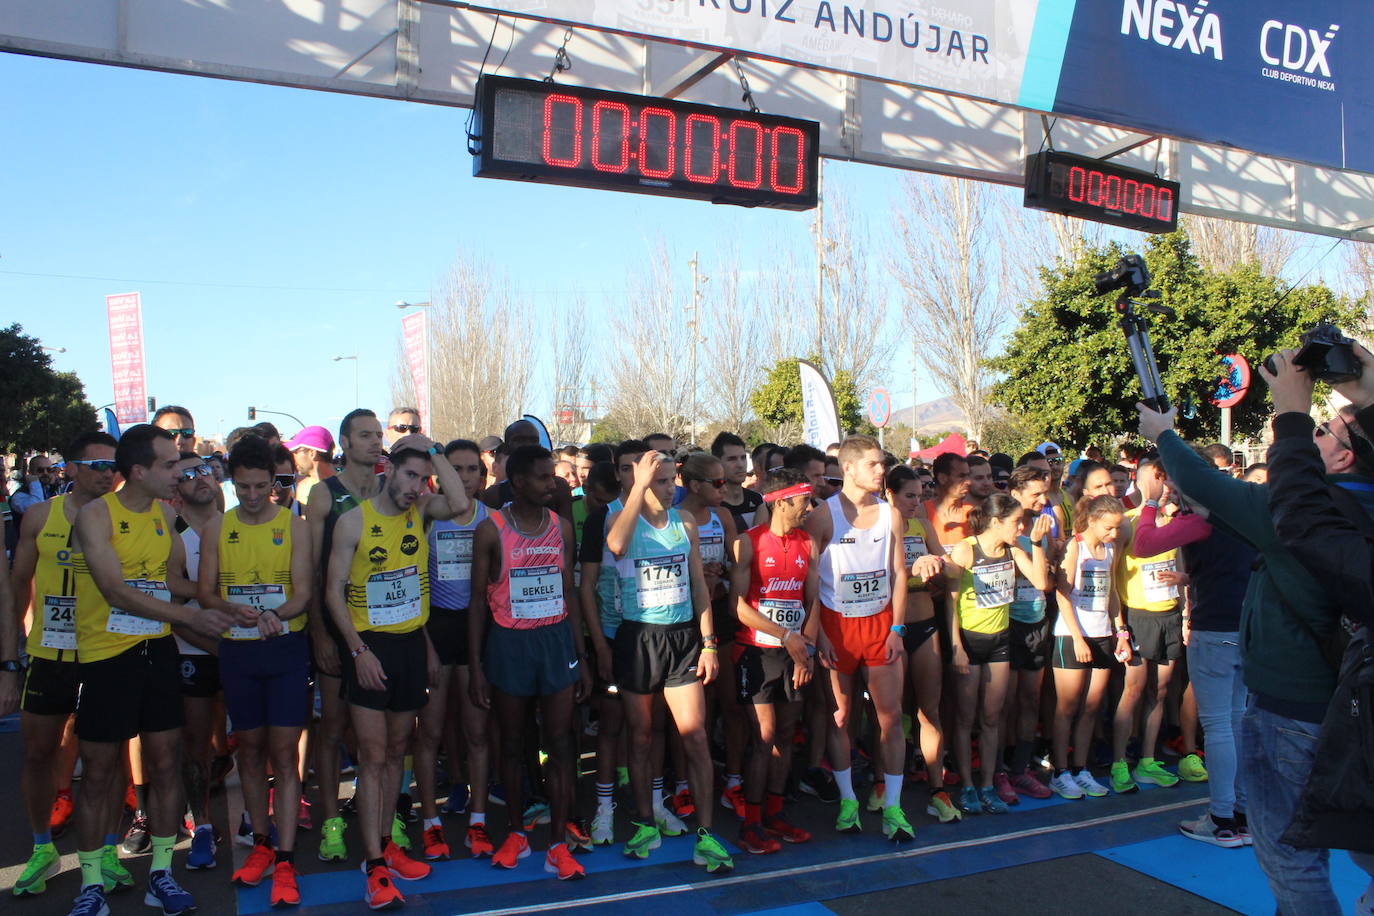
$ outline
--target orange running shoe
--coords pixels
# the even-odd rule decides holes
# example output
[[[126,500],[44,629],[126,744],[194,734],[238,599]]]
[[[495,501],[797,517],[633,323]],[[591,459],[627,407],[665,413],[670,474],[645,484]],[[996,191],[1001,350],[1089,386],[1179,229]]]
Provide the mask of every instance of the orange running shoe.
[[[720,798],[722,807],[733,811],[738,819],[744,821],[746,813],[746,801],[742,785],[738,785],[725,789]]]
[[[365,862],[363,866],[366,871],[366,889],[364,898],[370,909],[375,910],[398,908],[403,905],[405,898],[393,884],[388,867],[379,865],[367,870]]]
[[[50,817],[50,833],[55,838],[62,836],[70,825],[74,809],[71,791],[62,789],[55,797]]]
[[[234,872],[231,879],[233,883],[245,887],[255,887],[268,875],[272,872],[276,862],[275,852],[267,845],[255,845],[241,868]]]
[[[766,818],[763,826],[768,834],[790,844],[804,843],[811,840],[812,836],[809,832],[784,820],[779,814]]]
[[[450,849],[446,841],[442,826],[436,825],[425,830],[423,834],[422,843],[423,852],[426,859],[433,861],[435,860],[448,859],[450,855]]]
[[[680,818],[689,818],[695,813],[695,806],[692,794],[689,789],[685,789],[668,798],[667,807]]]
[[[493,858],[493,866],[505,869],[514,869],[518,861],[529,856],[530,852],[529,844],[525,835],[517,832],[511,832]]]
[[[270,905],[274,907],[295,906],[300,904],[301,899],[297,883],[297,874],[292,864],[288,862],[278,862],[273,870],[270,898]]]
[[[383,851],[383,857],[389,870],[394,877],[404,880],[419,880],[428,876],[431,872],[431,866],[426,863],[412,859],[393,842],[388,842]]]
[[[585,877],[585,869],[575,858],[566,843],[558,843],[549,848],[544,865],[545,872],[556,875],[559,880],[575,880]]]
[[[565,841],[569,848],[575,851],[579,849],[593,850],[593,843],[585,824],[579,819],[569,819],[566,824],[565,831]]]
[[[494,851],[494,846],[487,833],[484,824],[469,825],[465,839],[465,845],[469,850],[473,858],[492,855]]]

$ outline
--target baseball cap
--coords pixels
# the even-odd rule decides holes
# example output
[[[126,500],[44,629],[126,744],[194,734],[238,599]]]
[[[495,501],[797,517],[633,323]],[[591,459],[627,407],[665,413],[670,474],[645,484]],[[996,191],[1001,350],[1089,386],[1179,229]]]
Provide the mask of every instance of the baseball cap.
[[[482,452],[493,452],[503,444],[503,440],[499,437],[494,435],[490,435],[481,439],[478,444],[479,448]]]
[[[288,450],[294,450],[300,448],[310,448],[323,453],[329,454],[333,452],[334,446],[334,441],[330,432],[322,426],[307,426],[289,440],[283,443]]]

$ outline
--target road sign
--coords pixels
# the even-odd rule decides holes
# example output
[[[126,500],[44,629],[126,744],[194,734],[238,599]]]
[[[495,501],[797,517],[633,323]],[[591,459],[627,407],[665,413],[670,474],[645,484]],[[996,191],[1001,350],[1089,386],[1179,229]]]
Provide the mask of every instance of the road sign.
[[[890,393],[886,389],[876,388],[871,392],[867,401],[868,419],[878,428],[884,428],[890,422],[892,410]]]
[[[1222,375],[1214,383],[1215,389],[1208,399],[1213,406],[1221,408],[1229,408],[1238,405],[1247,392],[1251,382],[1251,370],[1247,361],[1240,354],[1231,354],[1220,357]]]

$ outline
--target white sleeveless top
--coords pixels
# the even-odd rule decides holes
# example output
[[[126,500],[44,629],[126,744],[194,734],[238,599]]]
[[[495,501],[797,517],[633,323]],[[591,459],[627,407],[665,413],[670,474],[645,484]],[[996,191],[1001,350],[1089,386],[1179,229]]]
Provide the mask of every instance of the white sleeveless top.
[[[1104,544],[1105,556],[1100,560],[1093,557],[1080,539],[1070,601],[1072,610],[1085,637],[1106,637],[1112,635],[1108,609],[1113,582],[1112,578],[1115,544],[1108,542]],[[1070,636],[1071,632],[1061,614],[1055,621],[1054,636]]]
[[[891,506],[879,499],[877,519],[871,528],[860,529],[853,526],[846,517],[840,502],[841,494],[837,493],[827,499],[825,503],[831,515],[833,533],[829,544],[820,556],[819,596],[821,604],[847,617],[868,617],[880,613],[888,606],[891,596],[890,568],[893,548]]]

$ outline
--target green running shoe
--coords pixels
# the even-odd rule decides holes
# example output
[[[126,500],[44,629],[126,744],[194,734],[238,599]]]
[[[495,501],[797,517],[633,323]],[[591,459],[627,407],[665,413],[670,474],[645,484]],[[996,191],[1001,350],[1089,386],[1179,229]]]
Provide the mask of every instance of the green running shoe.
[[[1179,777],[1188,782],[1204,782],[1208,780],[1208,773],[1201,758],[1196,754],[1189,754],[1179,760],[1177,768]]]
[[[1111,764],[1110,775],[1111,790],[1119,794],[1126,794],[1139,791],[1139,787],[1132,777],[1128,764],[1122,759]]]
[[[646,859],[650,851],[660,848],[661,842],[661,835],[656,826],[636,821],[632,821],[635,832],[623,850],[625,856],[631,858]]]
[[[616,787],[624,787],[629,785],[630,779],[628,767],[616,767]]]
[[[397,847],[403,850],[408,850],[412,844],[406,830],[405,824],[399,814],[394,814],[391,832],[391,840]]]
[[[884,836],[896,842],[906,842],[914,839],[914,831],[900,806],[895,805],[882,808],[882,829]]]
[[[127,889],[134,885],[134,879],[130,872],[123,866],[118,854],[117,848],[113,845],[103,846],[102,859],[102,881],[104,892],[108,894]]]
[[[325,820],[322,824],[318,858],[323,861],[347,861],[348,855],[343,837],[345,829],[345,823],[342,817],[336,816]]]
[[[866,805],[867,810],[871,813],[876,813],[884,809],[884,783],[878,780],[874,785],[867,800]]]
[[[847,833],[860,833],[862,829],[859,814],[859,805],[856,799],[841,799],[839,803],[839,813],[836,820],[835,828],[838,832]]]
[[[1162,787],[1173,787],[1179,782],[1179,778],[1165,769],[1163,765],[1153,758],[1142,756],[1134,770],[1134,777],[1137,782],[1156,785]]]
[[[963,816],[962,812],[954,805],[946,792],[939,791],[931,795],[926,811],[930,815],[937,818],[943,824],[961,820]]]
[[[713,874],[723,870],[728,871],[733,870],[733,861],[723,845],[703,827],[699,827],[693,854],[693,862],[706,868],[707,872]]]
[[[53,844],[49,843],[34,846],[30,859],[13,887],[13,896],[27,896],[40,894],[46,891],[46,881],[61,871],[60,857]]]

